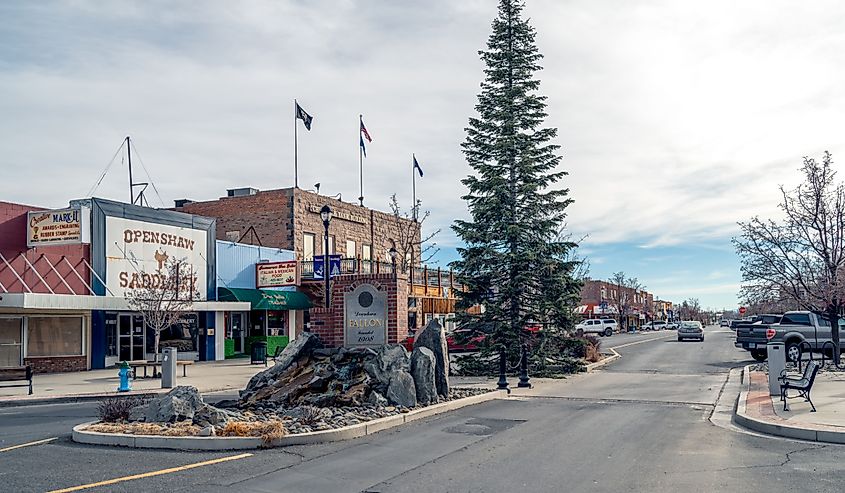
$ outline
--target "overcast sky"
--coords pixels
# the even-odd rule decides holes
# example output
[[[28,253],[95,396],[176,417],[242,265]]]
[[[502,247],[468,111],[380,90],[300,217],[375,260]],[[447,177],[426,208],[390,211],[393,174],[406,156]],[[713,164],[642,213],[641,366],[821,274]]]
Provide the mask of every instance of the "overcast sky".
[[[358,114],[362,114],[373,139],[365,163],[365,205],[385,209],[392,192],[410,206],[412,151],[426,172],[418,182],[418,194],[432,214],[428,228],[442,228],[443,262],[452,256],[457,241],[448,226],[466,213],[460,180],[470,172],[459,149],[483,73],[476,51],[483,49],[497,5],[493,0],[394,1],[213,2],[1,2],[0,11],[0,199],[54,208],[87,195],[126,135],[131,135],[162,200],[150,190],[150,204],[170,206],[175,198],[214,199],[233,187],[279,188],[293,185],[293,98],[315,117],[311,132],[299,131],[300,187],[307,189],[320,181],[321,191],[353,202],[358,195]],[[576,236],[589,235],[581,249],[590,256],[593,277],[605,278],[618,269],[638,277],[657,296],[671,300],[699,297],[705,307],[735,307],[740,277],[730,241],[739,219],[776,213],[777,184],[795,185],[802,155],[820,156],[826,148],[845,161],[842,132],[845,43],[845,6],[838,2],[734,1],[686,2],[579,1],[529,0],[526,11],[538,33],[537,44],[544,55],[541,92],[548,95],[548,125],[557,127],[573,199],[568,221]],[[94,195],[126,201],[128,195],[126,169],[118,158]]]

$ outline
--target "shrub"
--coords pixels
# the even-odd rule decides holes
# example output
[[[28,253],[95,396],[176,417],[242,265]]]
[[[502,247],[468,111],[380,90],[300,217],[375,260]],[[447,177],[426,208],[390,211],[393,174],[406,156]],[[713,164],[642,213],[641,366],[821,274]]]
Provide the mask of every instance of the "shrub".
[[[97,410],[101,422],[111,423],[116,422],[124,422],[128,420],[130,411],[135,407],[147,404],[147,399],[135,396],[130,396],[126,397],[117,397],[107,398],[103,400],[98,404]]]
[[[300,423],[311,426],[315,424],[322,419],[323,415],[322,409],[315,406],[308,405],[300,406],[301,413],[299,419]]]
[[[266,445],[274,440],[285,436],[287,432],[282,421],[275,420],[269,421],[250,422],[244,421],[229,421],[219,434],[223,436],[256,437],[260,437]]]

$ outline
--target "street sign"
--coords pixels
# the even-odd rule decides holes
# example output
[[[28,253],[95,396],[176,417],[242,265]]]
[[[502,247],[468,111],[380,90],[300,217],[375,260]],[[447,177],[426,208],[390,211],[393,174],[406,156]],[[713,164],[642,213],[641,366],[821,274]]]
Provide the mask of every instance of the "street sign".
[[[740,307],[739,309],[739,313],[740,315],[744,315],[745,314],[747,310],[746,307]]]

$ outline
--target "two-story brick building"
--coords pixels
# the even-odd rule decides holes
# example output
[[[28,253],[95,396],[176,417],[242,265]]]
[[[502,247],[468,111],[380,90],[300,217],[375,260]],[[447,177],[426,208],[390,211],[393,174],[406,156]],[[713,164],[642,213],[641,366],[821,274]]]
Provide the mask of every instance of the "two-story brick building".
[[[621,329],[632,326],[637,327],[646,322],[654,319],[654,295],[644,290],[638,290],[601,280],[586,280],[581,291],[581,303],[575,312],[587,318],[598,317],[611,317],[620,320],[620,312],[623,312]]]
[[[176,200],[175,210],[216,219],[218,239],[278,248],[293,251],[300,266],[301,282],[298,289],[309,295],[316,305],[293,327],[297,332],[311,328],[331,344],[343,345],[345,334],[341,331],[345,318],[343,300],[345,292],[354,290],[368,277],[371,284],[389,294],[388,342],[402,341],[411,331],[435,317],[446,321],[455,308],[452,273],[420,266],[419,254],[421,233],[419,223],[391,212],[383,212],[297,188],[288,188],[262,191],[252,188],[229,189],[226,196],[206,201]],[[333,289],[331,314],[320,304],[323,282],[313,279],[314,259],[320,260],[325,253],[326,235],[320,212],[326,204],[333,210],[328,233],[328,254],[342,257],[341,271]],[[397,271],[394,278],[394,260],[389,253],[392,247],[398,252]]]
[[[345,259],[359,258],[365,261],[390,263],[389,249],[402,238],[418,243],[420,236],[419,224],[391,213],[379,211],[344,202],[335,198],[296,188],[287,188],[262,191],[252,188],[228,189],[227,195],[216,200],[202,201],[176,200],[176,210],[193,214],[217,218],[217,239],[280,248],[294,251],[297,259],[308,260],[323,254],[325,237],[320,211],[324,205],[328,205],[333,213],[329,234],[329,253],[342,255]],[[408,237],[405,231],[411,231],[412,238]]]

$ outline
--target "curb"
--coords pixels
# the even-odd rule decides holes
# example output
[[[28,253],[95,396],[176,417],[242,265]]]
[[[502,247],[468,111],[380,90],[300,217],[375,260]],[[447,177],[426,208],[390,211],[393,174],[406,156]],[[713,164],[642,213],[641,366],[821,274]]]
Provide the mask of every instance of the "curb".
[[[74,442],[95,445],[105,445],[140,448],[205,451],[238,450],[292,446],[339,441],[362,437],[420,419],[488,401],[507,398],[507,394],[494,390],[487,393],[429,406],[425,408],[336,429],[285,436],[266,444],[259,437],[170,437],[155,435],[130,435],[84,431],[83,429],[95,422],[82,423],[73,427],[72,438]]]
[[[600,361],[592,363],[586,365],[586,372],[591,372],[595,370],[611,363],[622,357],[614,348],[609,348],[611,355],[607,356]]]
[[[153,389],[124,392],[111,392],[78,394],[60,395],[47,397],[35,396],[22,396],[18,399],[4,398],[0,398],[0,408],[7,408],[39,405],[72,403],[94,401],[101,400],[107,398],[124,398],[131,397],[154,398],[173,390],[170,388],[163,388],[161,389]],[[222,387],[218,388],[203,389],[199,390],[200,394],[207,394],[240,389],[243,387]]]
[[[742,378],[743,389],[740,393],[734,411],[734,423],[751,430],[770,435],[787,438],[818,442],[838,444],[845,444],[845,431],[818,430],[783,424],[779,424],[749,416],[746,407],[748,395],[750,391],[749,365],[743,369]]]

